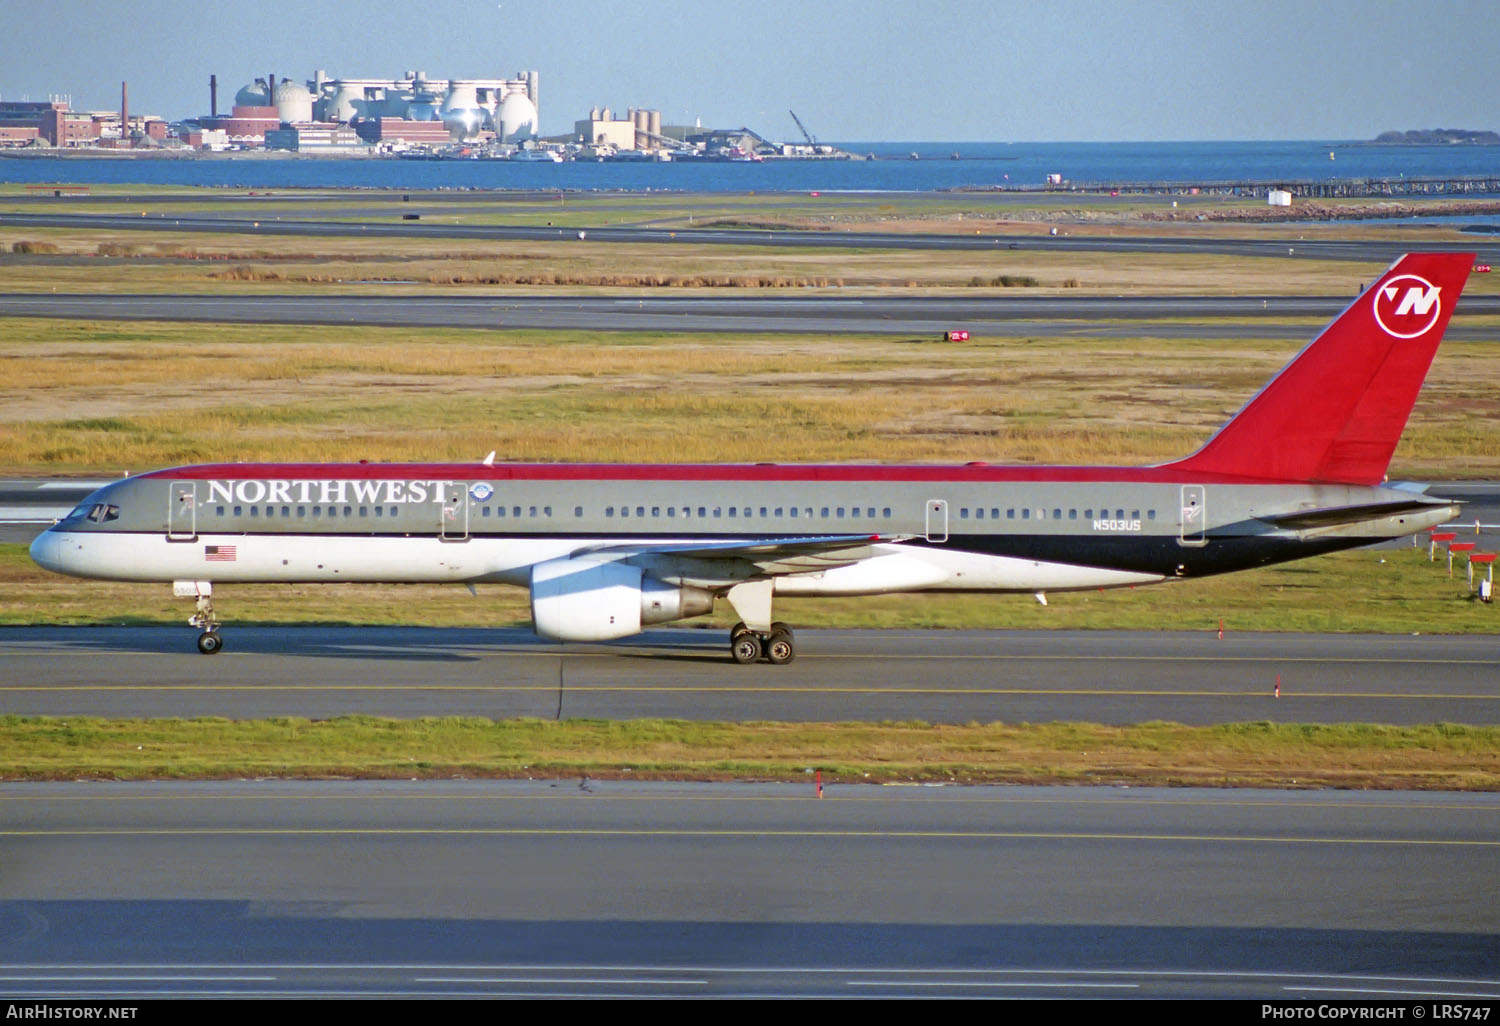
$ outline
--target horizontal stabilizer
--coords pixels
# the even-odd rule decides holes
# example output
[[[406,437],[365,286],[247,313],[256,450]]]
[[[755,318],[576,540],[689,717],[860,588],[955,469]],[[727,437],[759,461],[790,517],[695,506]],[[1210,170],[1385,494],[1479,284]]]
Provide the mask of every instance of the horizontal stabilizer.
[[[1411,499],[1386,502],[1297,511],[1289,513],[1260,516],[1256,519],[1290,530],[1304,530],[1365,522],[1417,511],[1450,508],[1456,509],[1461,504],[1454,502]]]

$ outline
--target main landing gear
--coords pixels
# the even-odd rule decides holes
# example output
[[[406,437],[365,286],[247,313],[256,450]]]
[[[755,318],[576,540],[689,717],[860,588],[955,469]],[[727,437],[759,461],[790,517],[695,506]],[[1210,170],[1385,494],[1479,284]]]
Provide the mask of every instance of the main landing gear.
[[[764,659],[774,665],[785,665],[795,659],[795,639],[793,631],[787,624],[780,622],[772,623],[770,632],[756,632],[740,622],[731,630],[730,643],[732,659],[739,664],[750,664]]]

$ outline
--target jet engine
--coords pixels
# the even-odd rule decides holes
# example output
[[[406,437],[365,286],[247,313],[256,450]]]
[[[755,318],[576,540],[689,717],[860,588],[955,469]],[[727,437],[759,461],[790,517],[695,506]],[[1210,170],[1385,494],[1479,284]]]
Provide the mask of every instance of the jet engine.
[[[707,590],[678,585],[645,575],[641,568],[614,561],[599,562],[565,557],[533,566],[530,589],[533,624],[538,635],[553,641],[607,641],[636,634],[646,625],[711,613],[715,597]]]

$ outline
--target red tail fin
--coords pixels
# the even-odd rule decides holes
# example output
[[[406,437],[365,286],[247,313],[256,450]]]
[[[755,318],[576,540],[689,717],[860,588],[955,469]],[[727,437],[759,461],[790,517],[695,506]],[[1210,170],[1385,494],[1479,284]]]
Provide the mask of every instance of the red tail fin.
[[[1196,453],[1169,466],[1197,472],[1293,481],[1380,484],[1474,261],[1474,254],[1413,254],[1400,258]]]

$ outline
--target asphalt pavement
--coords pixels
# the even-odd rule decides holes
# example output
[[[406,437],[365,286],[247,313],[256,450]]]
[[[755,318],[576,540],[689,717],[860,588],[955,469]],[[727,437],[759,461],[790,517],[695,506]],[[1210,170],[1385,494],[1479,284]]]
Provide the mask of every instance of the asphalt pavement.
[[[553,241],[586,240],[597,242],[906,250],[1015,250],[1033,252],[1091,252],[1212,254],[1389,263],[1405,252],[1452,252],[1454,244],[1406,241],[1267,239],[1009,234],[987,233],[972,235],[923,233],[839,232],[713,228],[557,227],[522,225],[469,225],[400,220],[349,222],[278,217],[257,219],[177,212],[139,215],[0,213],[0,228],[55,227],[95,230],[233,233],[254,236],[276,236]],[[1479,235],[1463,244],[1485,263],[1500,262],[1500,242]]]
[[[1247,721],[1500,724],[1500,653],[1493,636],[1244,633],[1230,625],[1221,640],[1214,624],[1178,631],[798,630],[798,656],[790,666],[734,665],[725,631],[687,628],[654,630],[610,645],[563,645],[541,641],[527,629],[235,625],[231,590],[216,603],[225,622],[221,654],[200,656],[191,627],[0,627],[0,713],[24,715],[134,717],[219,716],[234,718],[465,715],[489,717],[815,721],[1041,722],[1078,721],[1124,724],[1161,720],[1198,724]],[[1496,621],[1497,607],[1474,604],[1474,616]],[[780,614],[795,624],[796,603],[787,603]],[[995,596],[995,602],[1030,601],[1018,596]]]
[[[1500,999],[1500,914],[1492,898],[1500,882],[1500,798],[1492,794],[830,786],[821,799],[806,785],[695,785],[584,781],[86,783],[0,785],[0,991],[17,998],[236,996],[478,996],[1161,997],[1485,1001]]]

